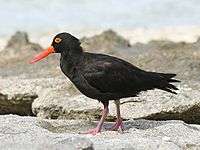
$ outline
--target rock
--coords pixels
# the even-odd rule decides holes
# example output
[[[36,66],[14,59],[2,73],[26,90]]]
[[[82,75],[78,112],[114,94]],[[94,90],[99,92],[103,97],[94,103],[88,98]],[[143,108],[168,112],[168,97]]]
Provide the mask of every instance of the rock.
[[[170,72],[175,73],[177,74],[179,79],[186,81],[189,81],[194,80],[192,81],[200,80],[199,72],[200,60],[200,52],[199,41],[192,43],[181,42],[177,43],[170,41],[163,40],[165,41],[159,40],[161,41],[151,41],[147,44],[139,43],[134,44],[128,51],[118,51],[118,56],[127,60],[133,64],[143,69],[152,71],[163,72]]]
[[[199,101],[200,93],[198,89],[186,86],[178,87],[181,89],[177,95],[173,95],[169,93],[162,91],[158,90],[154,90],[142,93],[138,97],[122,99],[121,112],[124,119],[139,118],[143,118],[155,120],[171,120],[169,119],[178,120],[182,120],[188,123],[195,123],[200,124],[200,105]],[[51,91],[45,90],[48,92],[43,92],[43,95],[35,100],[32,106],[34,114],[40,117],[45,118],[55,118],[78,119],[88,119],[97,120],[101,117],[100,108],[103,106],[98,101],[88,98],[82,95],[78,96],[72,96],[67,98],[63,92],[59,91]],[[115,120],[116,112],[115,105],[110,101],[110,116],[107,120],[113,121]]]
[[[37,54],[42,50],[42,48],[39,44],[33,43],[29,40],[28,35],[26,32],[17,31],[10,39],[5,47],[1,52],[0,50],[0,76],[6,76],[4,77],[11,76],[17,76],[22,75],[30,77],[44,76],[48,75],[52,75],[52,76],[59,73],[60,75],[59,62],[58,55],[53,55],[40,62],[35,65],[33,65],[29,64],[30,60]]]
[[[116,52],[116,50],[121,49],[125,49],[131,47],[131,46],[128,40],[124,39],[123,37],[118,35],[117,33],[112,30],[107,30],[98,35],[92,36],[94,37],[87,38],[85,37],[81,39],[82,44],[81,45],[86,51],[101,52],[111,53],[112,54]]]
[[[189,103],[189,105],[181,106],[173,108],[167,110],[167,109],[157,113],[153,113],[149,115],[140,118],[142,118],[152,120],[182,120],[188,123],[191,123],[200,124],[200,118],[199,120],[200,114],[199,116],[200,110],[199,111],[200,105],[200,103],[197,103],[191,106]]]
[[[71,83],[68,79],[60,77],[51,78],[27,79],[23,79],[18,77],[0,78],[0,92],[6,95],[14,95],[19,93],[24,94],[29,93],[34,93],[39,97],[34,101],[32,105],[32,109],[33,113],[39,117],[44,118],[61,118],[76,119],[80,118],[84,119],[91,118],[100,118],[100,107],[97,107],[98,101],[94,100],[90,100],[89,101],[87,97],[76,95],[80,93],[73,87]],[[101,106],[100,102],[98,106]]]
[[[64,81],[58,78],[54,79],[55,78],[47,79],[43,78],[39,79],[19,79],[19,77],[13,77],[15,78],[1,79],[0,77],[0,83],[1,81],[0,88],[0,93],[2,93],[0,97],[0,108],[1,114],[10,113],[15,113],[21,115],[33,115],[32,110],[32,103],[34,99],[35,99],[43,93],[43,89],[48,89],[48,88],[52,90],[59,91],[60,87],[64,92],[64,88],[68,86],[60,86],[63,82]],[[65,80],[66,85],[67,85],[67,81]],[[66,95],[69,93],[65,93]],[[54,85],[59,84],[56,86]]]
[[[171,41],[163,40],[157,40],[151,41],[147,44],[139,43],[132,45],[129,44],[129,41],[120,36],[115,32],[111,30],[107,30],[100,34],[89,38],[85,38],[81,39],[83,48],[87,50],[98,53],[109,53],[124,59],[143,69],[152,71],[177,73],[179,79],[186,81],[199,81],[200,79],[199,73],[200,63],[200,52],[199,39],[193,43],[180,42],[176,43]],[[41,76],[60,75],[59,63],[59,59],[53,55],[38,63],[34,65],[28,65],[28,63],[35,54],[37,48],[39,51],[39,48],[29,41],[26,33],[22,32],[17,32],[9,41],[5,49],[0,52],[0,76],[10,76],[22,74],[28,74],[28,77],[37,76],[36,71]]]
[[[65,149],[76,150],[78,149],[83,150],[90,150],[94,149],[92,143],[88,139],[77,136],[70,134],[57,134],[50,132],[39,125],[40,120],[36,118],[28,117],[23,117],[8,115],[10,116],[0,116],[0,124],[1,122],[0,129],[0,138],[1,140],[0,149],[7,149],[11,150],[18,149],[23,150],[28,149],[32,150],[41,149],[60,150]]]
[[[136,149],[134,150],[145,149],[151,150],[160,149],[166,150],[199,149],[200,147],[200,125],[189,125],[181,121],[158,121],[136,120],[125,121],[125,130],[123,134],[119,132],[115,131],[107,131],[103,130],[102,133],[98,134],[95,136],[90,135],[78,134],[79,131],[84,131],[88,128],[95,127],[96,123],[93,122],[72,120],[46,120],[40,119],[33,117],[22,117],[14,115],[5,115],[0,117],[0,149],[6,149],[13,150],[18,149],[23,150],[28,149],[32,150],[45,149],[55,150],[68,149],[72,150],[81,149],[89,150],[116,149],[120,150],[123,149]],[[111,125],[111,123],[105,123],[105,128]]]
[[[200,124],[200,105],[199,98],[200,94],[199,90],[194,88],[187,85],[179,87],[180,90],[177,95],[173,95],[159,90],[155,90],[142,93],[136,98],[123,99],[121,102],[122,103],[121,108],[122,112],[122,116],[127,119],[136,118],[141,118],[155,120],[182,120],[188,123],[191,123]],[[115,106],[111,104],[111,112],[110,110],[111,115],[115,115]]]
[[[145,92],[137,98],[131,98],[122,100],[122,114],[124,119],[137,118],[143,118],[160,120],[173,119],[180,119],[190,123],[199,123],[199,91],[200,87],[197,85],[200,78],[199,73],[200,55],[199,40],[194,43],[189,43],[181,42],[177,43],[169,41],[152,41],[146,44],[139,43],[135,44],[130,47],[129,42],[120,37],[113,31],[109,30],[88,40],[90,44],[97,47],[106,46],[107,48],[114,47],[112,48],[118,47],[121,52],[120,57],[124,57],[137,66],[141,67],[144,69],[154,71],[178,73],[178,78],[182,79],[183,81],[180,86],[180,91],[177,95],[173,95],[157,90]],[[24,59],[22,64],[20,63],[20,57],[8,61],[11,65],[0,63],[2,66],[0,72],[0,76],[6,77],[4,79],[0,79],[0,92],[9,95],[18,94],[35,93],[39,97],[33,102],[32,109],[35,115],[45,118],[88,119],[98,119],[100,116],[100,110],[101,104],[80,94],[67,78],[63,76],[57,76],[61,74],[58,61],[47,59],[34,65],[27,65],[29,59]],[[30,43],[26,34],[24,33],[17,33],[8,43],[7,48],[15,47],[20,47],[20,45],[29,45]],[[111,120],[115,120],[115,108],[112,102],[110,106]],[[7,78],[7,76],[16,76],[12,77]],[[24,39],[19,41],[15,39]],[[16,44],[10,41],[16,41]],[[121,49],[123,48],[127,49],[124,51]],[[25,57],[22,53],[19,55]]]
[[[28,38],[28,34],[25,32],[17,31],[14,35],[13,34],[8,42],[6,47],[4,48],[11,48],[18,49],[23,47],[24,46],[29,44],[30,43]]]
[[[41,50],[42,48],[39,44],[33,43],[29,41],[28,34],[26,32],[18,31],[8,40],[8,42],[6,46],[0,53],[0,58],[4,60],[10,60],[11,62],[15,60],[12,59],[17,59],[19,61],[23,60],[27,57],[34,54],[35,52]]]
[[[72,88],[72,84],[67,78],[59,77],[49,78],[29,79],[25,79],[17,77],[0,79],[1,84],[0,87],[0,92],[5,94],[12,95],[19,93],[23,94],[30,93],[35,93],[39,98],[35,99],[32,105],[32,110],[35,115],[42,118],[77,119],[83,119],[98,120],[101,116],[101,110],[102,104],[95,100],[88,98],[83,95],[79,93],[75,87]],[[200,123],[199,100],[200,94],[199,89],[199,85],[191,82],[190,84],[182,83],[177,87],[181,90],[175,95],[162,91],[158,90],[154,90],[146,92],[141,93],[138,97],[122,99],[121,112],[124,119],[141,118],[156,120],[168,120],[166,119],[183,120],[189,123]],[[108,118],[109,121],[114,121],[116,114],[115,105],[110,101],[110,115]]]
[[[32,111],[32,107],[31,107],[34,100],[35,99],[38,97],[36,94],[32,94],[28,93],[24,94],[16,94],[12,95],[2,94],[0,92],[0,115],[6,114],[10,114],[27,115],[33,115]]]
[[[9,49],[18,50],[18,51],[22,49],[24,49],[24,47],[30,47],[29,51],[30,50],[34,50],[36,51],[41,50],[41,46],[38,44],[30,42],[29,39],[28,34],[26,32],[18,31],[8,40],[8,42],[5,48],[5,49]]]

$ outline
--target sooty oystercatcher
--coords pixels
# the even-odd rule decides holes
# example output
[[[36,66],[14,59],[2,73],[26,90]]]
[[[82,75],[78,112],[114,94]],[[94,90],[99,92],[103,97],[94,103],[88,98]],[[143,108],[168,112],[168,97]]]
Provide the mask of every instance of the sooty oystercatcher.
[[[114,100],[116,105],[117,114],[117,118],[116,122],[112,128],[111,126],[111,130],[118,130],[119,128],[123,128],[122,119],[120,113],[120,98],[133,97],[139,94],[140,92],[157,88],[171,93],[176,94],[175,90],[179,89],[170,83],[175,82],[180,82],[174,78],[176,74],[149,72],[142,70],[127,62],[121,59],[114,57],[102,54],[96,54],[87,52],[83,52],[80,41],[75,37],[68,33],[60,33],[54,37],[53,41],[50,47],[45,50],[33,58],[32,62],[30,63],[34,63],[49,55],[51,53],[61,53],[60,63],[60,67],[62,71],[72,82],[76,86],[79,91],[88,97],[98,100],[103,103],[104,107],[102,112],[102,116],[96,128],[90,130],[84,133],[94,134],[100,132],[105,119],[109,111],[108,106],[110,100]]]

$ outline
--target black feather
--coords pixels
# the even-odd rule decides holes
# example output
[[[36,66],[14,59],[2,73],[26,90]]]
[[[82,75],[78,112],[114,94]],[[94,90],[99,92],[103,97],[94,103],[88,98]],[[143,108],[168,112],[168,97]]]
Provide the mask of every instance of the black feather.
[[[176,76],[176,74],[170,74],[162,73],[150,72],[151,76],[155,76],[154,77],[157,81],[157,83],[156,88],[169,92],[174,94],[178,94],[175,92],[171,90],[178,90],[178,88],[174,85],[170,83],[175,82],[181,82],[178,80],[172,78]]]
[[[79,42],[76,38],[72,38],[70,34],[63,33],[56,36],[61,36],[63,42],[55,48],[57,52],[61,52],[61,59],[60,63],[61,69],[64,73],[74,84],[83,94],[91,98],[101,100],[99,101],[105,102],[110,100],[114,100],[122,98],[131,97],[137,96],[141,91],[151,90],[156,88],[175,94],[177,93],[172,90],[178,90],[178,88],[174,85],[170,83],[175,82],[181,82],[175,78],[176,74],[159,73],[153,72],[149,72],[142,70],[127,62],[121,59],[108,55],[98,54],[83,52]],[[52,46],[57,46],[54,42]]]

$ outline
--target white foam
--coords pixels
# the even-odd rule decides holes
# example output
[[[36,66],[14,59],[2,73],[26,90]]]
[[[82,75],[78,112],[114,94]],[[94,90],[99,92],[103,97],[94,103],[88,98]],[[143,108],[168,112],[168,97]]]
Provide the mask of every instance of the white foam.
[[[3,50],[4,46],[5,47],[7,43],[7,38],[0,38],[0,51]]]
[[[184,41],[187,42],[195,42],[200,35],[200,26],[177,26],[175,27],[165,27],[157,29],[153,28],[139,28],[127,30],[118,30],[119,33],[126,38],[130,40],[132,44],[138,42],[146,43],[152,40],[168,40],[176,42]]]

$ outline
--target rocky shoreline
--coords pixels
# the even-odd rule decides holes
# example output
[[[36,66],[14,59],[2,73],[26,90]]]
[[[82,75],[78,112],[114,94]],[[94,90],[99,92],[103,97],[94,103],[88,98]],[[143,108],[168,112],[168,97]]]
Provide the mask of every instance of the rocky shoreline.
[[[196,125],[189,125],[181,121],[159,121],[137,120],[130,120],[125,122],[125,132],[121,133],[114,131],[103,131],[102,133],[95,136],[89,135],[78,134],[78,132],[83,131],[90,127],[95,127],[95,123],[90,122],[86,121],[76,120],[48,120],[40,119],[33,117],[22,117],[14,115],[5,115],[0,117],[0,138],[1,140],[0,149],[18,149],[22,150],[29,149],[33,150],[44,149],[48,149],[52,150],[59,149],[59,150],[66,149],[75,150],[79,149],[88,150],[119,149],[153,149],[151,150],[159,149],[171,149],[175,150],[190,149],[200,149],[200,126]],[[106,122],[104,126],[105,128],[112,123]]]
[[[15,149],[14,145],[19,142],[19,149],[26,149],[31,143],[31,139],[26,139],[30,134],[34,135],[33,143],[40,141],[33,149],[40,149],[44,148],[59,149],[69,146],[70,149],[77,149],[78,143],[82,143],[80,149],[112,149],[115,143],[117,149],[196,149],[200,148],[199,142],[200,128],[200,85],[198,84],[200,80],[200,39],[193,43],[188,43],[182,42],[176,43],[169,41],[152,41],[147,44],[138,43],[131,45],[129,41],[120,36],[112,30],[108,30],[99,35],[89,38],[85,37],[81,39],[84,49],[101,53],[105,53],[123,58],[144,69],[153,71],[178,73],[178,77],[182,82],[177,85],[180,90],[176,96],[159,90],[150,91],[142,93],[138,97],[125,99],[121,100],[122,113],[123,119],[126,120],[125,127],[126,129],[124,134],[107,131],[97,135],[93,138],[85,135],[78,134],[78,132],[95,125],[100,116],[101,105],[98,101],[90,99],[82,95],[62,73],[59,68],[59,56],[55,56],[41,62],[36,65],[29,65],[28,62],[32,56],[42,49],[40,45],[30,42],[27,33],[23,32],[17,32],[12,36],[7,45],[0,53],[0,118],[1,147],[7,145],[10,138],[16,139],[18,134],[23,141],[17,140],[9,143],[6,149]],[[115,108],[111,101],[110,109],[110,113],[105,126],[110,125],[115,119]],[[21,125],[15,127],[16,122]],[[41,131],[45,135],[38,135]],[[42,141],[43,138],[47,138],[46,140]]]

